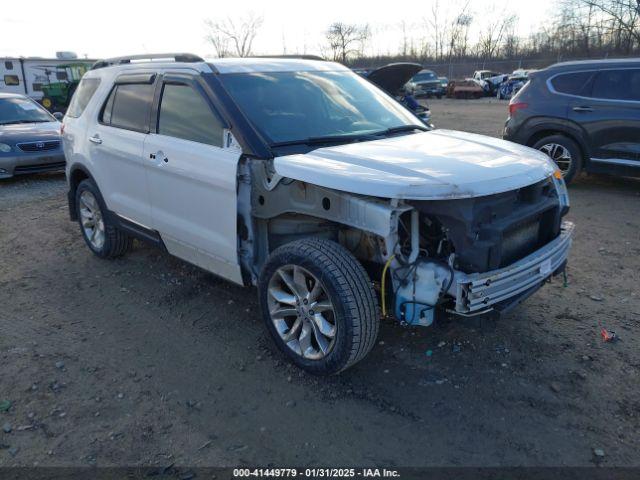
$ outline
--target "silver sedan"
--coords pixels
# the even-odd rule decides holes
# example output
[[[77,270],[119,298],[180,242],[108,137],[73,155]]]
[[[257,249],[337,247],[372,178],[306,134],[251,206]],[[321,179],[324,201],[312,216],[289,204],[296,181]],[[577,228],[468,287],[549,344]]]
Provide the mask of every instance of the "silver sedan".
[[[59,170],[64,170],[65,164],[65,159],[61,143],[60,132],[61,124],[57,119],[36,102],[25,95],[0,93],[0,179],[8,178],[14,175]]]

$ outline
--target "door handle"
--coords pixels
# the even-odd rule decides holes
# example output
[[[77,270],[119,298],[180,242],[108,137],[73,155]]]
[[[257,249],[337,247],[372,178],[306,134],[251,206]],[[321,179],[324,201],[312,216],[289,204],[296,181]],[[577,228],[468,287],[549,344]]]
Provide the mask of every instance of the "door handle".
[[[162,158],[162,160],[166,163],[170,162],[169,161],[168,157],[166,157],[162,151],[159,151],[155,153],[149,153],[149,157],[151,160],[155,160],[157,158]]]
[[[588,106],[575,106],[577,107],[573,107],[573,111],[578,112],[592,112],[593,110],[593,108]]]
[[[95,136],[89,137],[89,141],[95,144],[102,144],[102,139],[98,138],[100,137],[96,135]]]

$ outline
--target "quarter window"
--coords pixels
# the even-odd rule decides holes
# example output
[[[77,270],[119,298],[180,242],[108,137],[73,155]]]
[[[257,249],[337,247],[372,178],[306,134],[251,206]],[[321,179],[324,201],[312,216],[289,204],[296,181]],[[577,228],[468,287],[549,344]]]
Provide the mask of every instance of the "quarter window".
[[[17,86],[20,84],[19,77],[16,75],[5,75],[4,77],[4,81],[5,85],[10,86]]]
[[[100,79],[96,78],[83,78],[80,82],[72,98],[66,114],[70,117],[76,118],[80,116],[88,104],[90,100],[96,91],[100,83]]]
[[[586,90],[587,85],[593,74],[593,72],[576,72],[574,73],[562,74],[555,77],[550,81],[553,87],[557,92],[574,95],[582,95]]]
[[[148,84],[117,84],[111,93],[105,105],[101,119],[102,123],[115,127],[130,130],[146,133],[149,133],[149,119],[151,106],[153,98],[154,84]]]
[[[640,70],[626,69],[628,70],[607,70],[599,72],[595,78],[593,86],[592,95],[595,98],[640,101]]]
[[[205,98],[191,86],[176,84],[164,84],[159,114],[158,127],[159,134],[216,146],[222,146],[223,128],[222,124],[209,106]]]

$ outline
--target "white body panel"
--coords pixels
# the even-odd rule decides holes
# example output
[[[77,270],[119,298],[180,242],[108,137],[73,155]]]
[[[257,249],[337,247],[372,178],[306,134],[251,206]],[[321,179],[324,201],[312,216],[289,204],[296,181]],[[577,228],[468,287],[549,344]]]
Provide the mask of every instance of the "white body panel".
[[[151,213],[145,168],[142,155],[146,134],[107,126],[96,123],[88,128],[86,135],[88,143],[88,152],[94,164],[94,176],[99,179],[101,192],[109,209],[134,222],[149,228],[151,221]],[[91,142],[90,138],[98,138],[103,143],[97,144]]]
[[[102,125],[98,121],[100,110],[112,87],[115,77],[123,73],[169,72],[196,73],[212,71],[205,63],[178,68],[174,62],[145,68],[134,64],[115,68],[107,68],[89,72],[87,76],[100,78],[101,82],[90,103],[80,118],[65,117],[63,143],[67,160],[67,173],[76,164],[83,165],[93,176],[103,196],[108,209],[127,219],[144,227],[158,231],[168,251],[174,255],[237,283],[242,283],[237,248],[236,216],[237,204],[236,182],[237,166],[241,152],[236,148],[220,148],[156,134],[145,134]],[[88,139],[97,135],[103,143],[95,144]],[[151,152],[157,155],[154,161],[148,157]],[[162,161],[166,156],[170,162]]]
[[[499,193],[529,185],[548,177],[556,169],[547,156],[540,152],[520,145],[484,136],[445,130],[437,130],[392,138],[317,149],[307,154],[283,156],[275,159],[274,163],[276,171],[281,176],[347,192],[386,198],[398,198],[432,200],[475,197]]]
[[[146,166],[152,219],[151,228],[159,232],[169,252],[192,263],[238,283],[242,283],[237,250],[237,208],[236,177],[240,151],[233,148],[222,148],[156,134],[149,134],[145,142],[144,155]]]

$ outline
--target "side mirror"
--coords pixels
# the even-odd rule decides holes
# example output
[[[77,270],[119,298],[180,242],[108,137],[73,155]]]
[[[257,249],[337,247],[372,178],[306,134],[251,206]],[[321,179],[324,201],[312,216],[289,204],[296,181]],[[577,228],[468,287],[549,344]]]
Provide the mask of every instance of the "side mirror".
[[[54,112],[53,115],[56,120],[60,122],[64,119],[64,114],[60,112]]]

